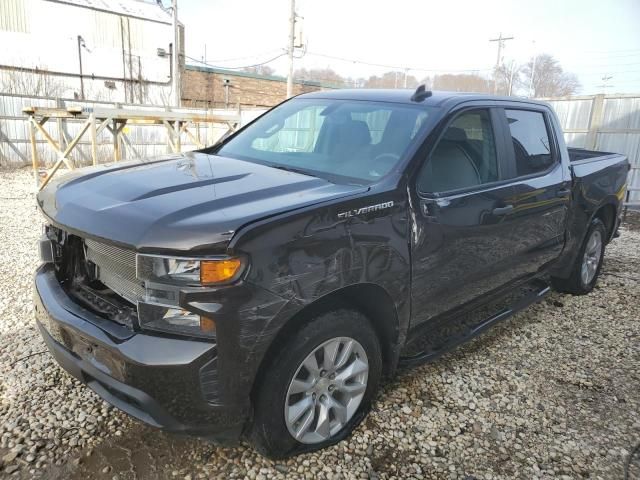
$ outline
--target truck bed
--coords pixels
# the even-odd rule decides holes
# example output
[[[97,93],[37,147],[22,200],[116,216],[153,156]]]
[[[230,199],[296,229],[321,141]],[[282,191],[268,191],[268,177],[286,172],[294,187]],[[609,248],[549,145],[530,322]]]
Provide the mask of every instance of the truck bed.
[[[610,152],[597,151],[593,150],[589,150],[581,148],[568,148],[569,155],[571,163],[582,161],[599,159],[613,155],[618,155]]]

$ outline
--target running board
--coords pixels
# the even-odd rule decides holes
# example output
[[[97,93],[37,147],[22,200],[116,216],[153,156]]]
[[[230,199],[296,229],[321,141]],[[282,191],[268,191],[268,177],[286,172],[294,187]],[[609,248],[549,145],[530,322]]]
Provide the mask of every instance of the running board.
[[[424,343],[433,348],[427,348],[420,352],[400,356],[399,367],[411,367],[432,361],[463,343],[472,339],[494,324],[508,318],[531,305],[539,301],[550,292],[550,285],[546,284],[538,285],[536,289],[531,290],[507,307],[500,310],[482,321],[474,323],[463,335],[453,336],[434,349],[430,337],[438,337],[438,327],[433,328],[412,339],[407,345],[411,351],[410,345]],[[470,311],[446,320],[441,328],[447,328],[449,324],[458,323],[465,324],[464,318],[472,315],[474,311]]]

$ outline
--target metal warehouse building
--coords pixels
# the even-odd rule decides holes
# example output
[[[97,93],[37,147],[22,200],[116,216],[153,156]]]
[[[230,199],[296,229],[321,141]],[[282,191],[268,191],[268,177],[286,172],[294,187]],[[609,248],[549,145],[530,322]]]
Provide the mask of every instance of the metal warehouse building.
[[[0,51],[0,91],[38,96],[60,97],[130,103],[172,104],[172,63],[171,59],[174,37],[171,11],[163,7],[161,1],[123,0],[1,0],[0,5],[0,44],[4,46]]]

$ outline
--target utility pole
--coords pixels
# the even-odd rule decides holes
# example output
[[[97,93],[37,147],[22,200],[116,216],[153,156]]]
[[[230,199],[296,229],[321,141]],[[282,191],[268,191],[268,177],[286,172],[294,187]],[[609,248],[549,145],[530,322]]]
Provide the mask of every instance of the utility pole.
[[[516,70],[516,63],[512,59],[510,71],[510,75],[508,89],[508,96],[512,96],[513,86],[513,82]]]
[[[534,54],[532,62],[532,66],[530,78],[529,91],[529,97],[531,98],[535,96],[534,83],[535,71],[537,60],[537,53],[535,50],[535,40],[533,41],[534,47]]]
[[[610,75],[606,75],[601,78],[603,82],[602,84],[595,86],[598,88],[602,88],[602,93],[605,94],[607,89],[613,85],[609,85],[609,81],[614,77]]]
[[[83,74],[82,57],[82,53],[81,48],[84,41],[81,35],[77,35],[78,52],[79,64],[80,86],[80,99],[83,100],[85,99],[84,87]]]
[[[494,94],[498,93],[497,92],[497,76],[501,61],[501,56],[505,41],[514,39],[514,37],[502,37],[502,33],[500,33],[498,38],[488,40],[491,42],[498,42],[498,46],[497,57],[494,76]]]
[[[173,19],[174,37],[173,50],[172,55],[173,77],[174,105],[179,108],[181,102],[181,82],[179,53],[180,51],[180,39],[177,9],[177,0],[172,0]]]
[[[293,75],[294,67],[293,63],[294,57],[295,29],[296,16],[295,9],[295,0],[291,0],[290,9],[289,29],[288,49],[289,69],[287,79],[287,98],[290,98],[293,94]]]
[[[409,68],[405,68],[404,73],[404,87],[406,90],[407,86],[407,81]]]

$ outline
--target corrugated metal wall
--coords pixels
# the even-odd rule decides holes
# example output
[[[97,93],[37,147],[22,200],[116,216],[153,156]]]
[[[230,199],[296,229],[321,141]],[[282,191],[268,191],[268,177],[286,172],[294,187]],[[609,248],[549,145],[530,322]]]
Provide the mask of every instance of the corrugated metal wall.
[[[7,31],[27,33],[30,32],[26,5],[24,0],[4,0],[1,2],[0,13],[0,31]]]
[[[565,140],[569,146],[625,154],[631,163],[632,169],[629,175],[629,188],[638,190],[630,192],[630,201],[640,206],[640,95],[595,95],[554,99],[546,99],[555,109],[564,132]]]
[[[56,95],[71,98],[81,93],[79,78],[67,75],[79,75],[79,55],[82,59],[85,99],[137,103],[166,103],[171,97],[170,55],[158,56],[158,48],[168,53],[174,38],[171,16],[157,5],[139,2],[93,2],[86,0],[78,0],[73,4],[44,0],[0,0],[0,44],[11,48],[0,49],[0,65],[60,72],[68,76],[49,74],[49,81],[58,91]],[[32,73],[0,69],[0,88],[6,92],[33,95],[48,95],[35,89]],[[124,79],[107,88],[103,80],[93,80],[91,76]],[[22,90],[8,90],[7,84],[16,83],[19,75]],[[78,36],[82,37],[84,46],[78,52]],[[111,11],[96,10],[96,6],[110,7]],[[145,15],[143,19],[134,14]]]

